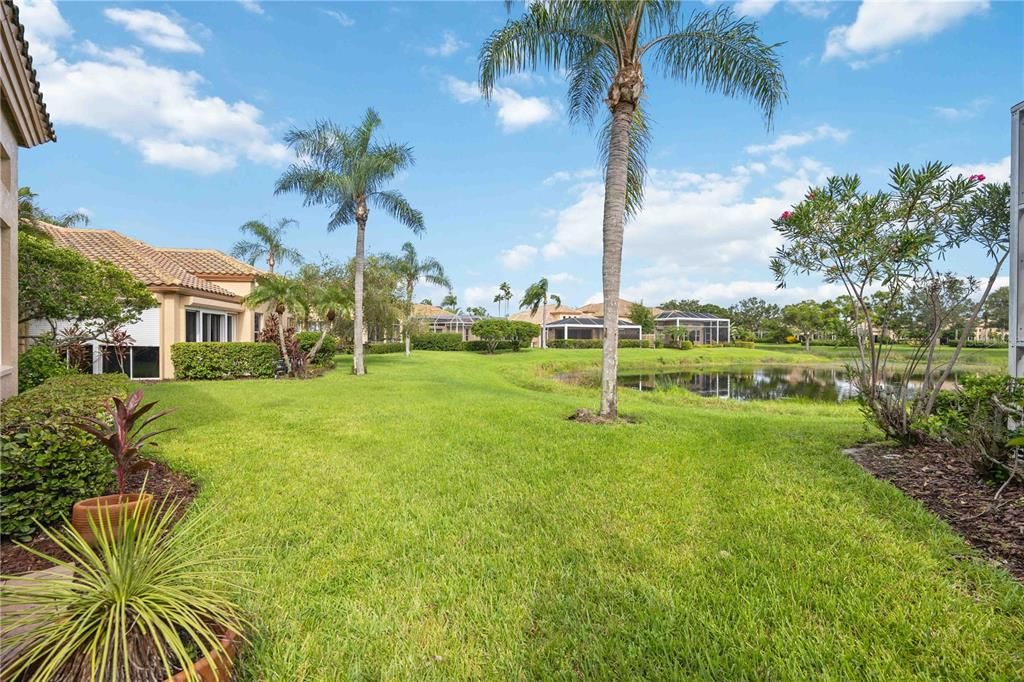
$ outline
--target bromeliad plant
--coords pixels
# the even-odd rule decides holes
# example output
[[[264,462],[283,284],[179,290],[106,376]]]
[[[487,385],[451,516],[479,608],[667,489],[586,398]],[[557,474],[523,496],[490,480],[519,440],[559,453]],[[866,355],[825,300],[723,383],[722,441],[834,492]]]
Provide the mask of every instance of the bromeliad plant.
[[[26,550],[56,565],[56,571],[22,576],[2,576],[0,595],[5,606],[15,606],[5,616],[0,631],[7,651],[16,652],[3,660],[2,679],[127,681],[131,680],[230,679],[233,655],[246,622],[229,595],[241,589],[232,580],[237,573],[226,554],[214,551],[220,541],[210,536],[209,509],[191,513],[179,522],[176,504],[166,502],[143,509],[125,521],[119,533],[112,533],[110,516],[101,513],[92,525],[97,545],[91,546],[70,524],[59,530],[41,529],[67,559],[48,555],[26,546]],[[211,671],[215,677],[198,676]]]
[[[144,432],[145,428],[171,411],[167,410],[158,412],[139,422],[155,405],[158,401],[142,404],[143,392],[140,388],[124,400],[113,396],[106,410],[111,420],[96,417],[83,417],[72,423],[78,428],[94,436],[107,448],[115,462],[119,495],[124,496],[126,492],[127,477],[131,473],[145,467],[149,464],[139,457],[144,446],[157,444],[151,440],[156,435],[172,430],[172,428]]]

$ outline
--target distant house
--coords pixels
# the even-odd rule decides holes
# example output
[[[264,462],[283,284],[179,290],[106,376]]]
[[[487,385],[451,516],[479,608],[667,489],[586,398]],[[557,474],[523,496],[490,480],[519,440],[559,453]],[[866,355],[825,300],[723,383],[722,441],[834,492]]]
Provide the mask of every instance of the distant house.
[[[600,317],[572,316],[548,323],[543,327],[547,342],[560,339],[567,340],[600,340],[604,338],[604,319]],[[642,327],[626,319],[620,319],[618,325],[620,339],[641,339]]]
[[[12,0],[0,0],[0,109],[2,113],[0,127],[0,399],[17,393],[18,315],[18,267],[17,252],[18,210],[18,162],[19,148],[29,148],[57,139],[44,103],[17,9]]]
[[[141,321],[125,328],[133,340],[127,371],[133,379],[174,378],[174,370],[170,355],[171,345],[177,342],[209,342],[254,341],[270,308],[248,309],[242,299],[253,290],[260,270],[213,249],[157,248],[111,230],[65,228],[46,225],[45,229],[56,245],[73,250],[93,261],[106,261],[121,267],[147,286],[158,302],[158,307],[143,312]],[[100,342],[90,342],[84,369],[97,373],[119,371],[116,360]],[[45,320],[28,322],[27,336],[34,337],[51,330]]]
[[[584,315],[581,309],[567,306],[551,304],[545,308],[539,308],[535,313],[528,310],[522,310],[509,316],[509,320],[530,322],[543,328],[548,325],[569,317],[574,317]],[[540,347],[540,338],[539,336],[531,340],[532,347]],[[546,315],[542,318],[542,313]],[[549,339],[554,337],[548,336]]]
[[[706,313],[671,310],[662,310],[655,315],[656,333],[663,333],[672,328],[682,328],[687,330],[687,338],[695,344],[722,343],[728,343],[731,339],[731,320]]]
[[[430,333],[458,333],[464,341],[476,340],[477,338],[471,331],[472,325],[483,317],[459,313],[453,313],[437,306],[424,304],[413,304],[412,318],[423,332]]]

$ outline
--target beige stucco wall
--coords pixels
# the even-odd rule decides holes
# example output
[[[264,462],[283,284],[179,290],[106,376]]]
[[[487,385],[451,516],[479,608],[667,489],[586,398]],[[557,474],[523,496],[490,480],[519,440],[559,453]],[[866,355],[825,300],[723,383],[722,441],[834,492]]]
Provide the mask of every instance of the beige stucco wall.
[[[0,126],[0,400],[17,392],[17,366],[18,342],[17,329],[18,309],[17,236],[18,145],[13,131],[13,123],[8,116],[5,107]]]

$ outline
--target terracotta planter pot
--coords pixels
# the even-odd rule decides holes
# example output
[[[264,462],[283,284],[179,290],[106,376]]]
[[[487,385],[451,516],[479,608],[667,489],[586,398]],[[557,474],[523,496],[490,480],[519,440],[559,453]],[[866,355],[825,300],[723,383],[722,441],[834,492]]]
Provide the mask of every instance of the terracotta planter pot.
[[[75,504],[72,509],[71,522],[76,531],[91,545],[95,544],[96,538],[90,526],[90,519],[94,519],[93,523],[99,527],[102,518],[102,524],[108,524],[115,534],[119,531],[123,519],[134,513],[148,509],[153,499],[152,495],[143,493],[134,493],[123,495],[116,494],[86,499]],[[102,515],[109,517],[109,521],[101,516]]]
[[[190,678],[187,671],[181,671],[175,674],[168,682],[186,682],[190,679],[197,679],[203,682],[226,682],[233,677],[234,660],[239,646],[239,634],[229,631],[220,638],[220,642],[226,652],[215,652],[210,656],[204,657],[193,663],[192,668],[195,678]],[[210,658],[216,665],[216,673],[214,670]]]

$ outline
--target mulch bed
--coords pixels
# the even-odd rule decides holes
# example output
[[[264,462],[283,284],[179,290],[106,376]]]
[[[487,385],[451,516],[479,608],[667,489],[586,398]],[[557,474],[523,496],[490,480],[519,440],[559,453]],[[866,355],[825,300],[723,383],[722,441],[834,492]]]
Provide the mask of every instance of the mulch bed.
[[[149,468],[131,474],[128,479],[128,491],[139,491],[146,480],[146,491],[154,496],[154,500],[158,503],[166,498],[178,504],[177,513],[181,515],[197,494],[197,485],[186,477],[171,470],[164,464],[152,461]],[[0,574],[12,575],[49,568],[52,564],[10,541],[4,541],[0,546]],[[68,558],[51,539],[40,533],[25,544],[38,551],[63,559]]]
[[[944,520],[986,557],[1003,566],[1019,580],[1024,581],[1024,483],[1018,477],[1004,489],[998,500],[994,499],[998,486],[983,478],[963,453],[950,446],[938,443],[904,448],[892,446],[872,445],[855,448],[846,451],[851,458],[876,477],[890,482],[906,494],[918,500],[930,511]]]

